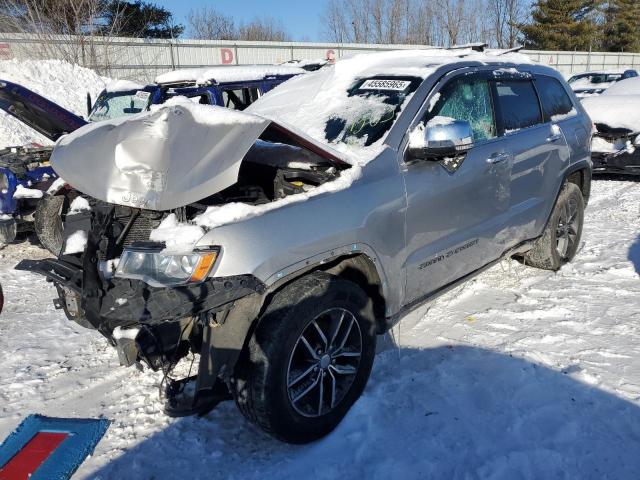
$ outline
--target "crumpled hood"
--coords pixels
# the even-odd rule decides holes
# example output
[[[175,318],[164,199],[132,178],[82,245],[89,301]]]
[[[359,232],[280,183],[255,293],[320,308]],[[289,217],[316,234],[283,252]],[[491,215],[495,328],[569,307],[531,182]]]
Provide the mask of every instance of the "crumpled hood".
[[[149,112],[91,124],[61,138],[55,146],[50,160],[55,172],[77,190],[106,202],[152,210],[169,210],[196,202],[227,188],[237,182],[239,169],[243,158],[254,143],[267,128],[337,163],[346,163],[338,153],[303,134],[258,115],[245,113],[215,106],[194,104],[177,97]]]
[[[107,202],[152,210],[170,210],[205,198],[228,187],[237,181],[240,163],[245,154],[268,125],[270,121],[257,116],[212,106],[177,104],[146,113],[92,124],[60,139],[54,149],[51,159],[53,169],[71,185],[84,193]]]

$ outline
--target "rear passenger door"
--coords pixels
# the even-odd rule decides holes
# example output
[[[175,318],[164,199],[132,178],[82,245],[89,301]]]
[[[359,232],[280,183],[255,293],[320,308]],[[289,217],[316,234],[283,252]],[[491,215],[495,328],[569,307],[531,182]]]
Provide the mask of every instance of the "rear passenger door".
[[[538,236],[544,225],[548,212],[548,199],[555,196],[552,191],[557,186],[556,177],[567,167],[569,159],[569,149],[561,129],[553,119],[545,117],[532,75],[524,73],[508,77],[499,74],[494,83],[494,89],[499,133],[503,136],[505,147],[511,154],[509,209],[508,219],[502,231],[497,233],[496,242],[504,251],[523,241]]]

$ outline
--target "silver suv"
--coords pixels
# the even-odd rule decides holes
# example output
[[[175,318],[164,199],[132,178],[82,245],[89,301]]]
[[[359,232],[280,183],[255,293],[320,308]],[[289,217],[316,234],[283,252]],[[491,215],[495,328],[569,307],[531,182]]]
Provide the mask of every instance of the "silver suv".
[[[242,112],[180,102],[132,118],[101,122],[62,137],[53,151],[52,166],[70,184],[58,191],[70,205],[64,226],[65,249],[58,259],[23,260],[17,268],[41,273],[55,283],[59,297],[54,303],[71,319],[100,332],[116,348],[122,365],[142,364],[165,373],[165,409],[169,415],[205,414],[220,401],[233,397],[244,415],[275,437],[288,442],[308,442],[327,434],[338,424],[365,388],[374,360],[377,339],[412,308],[465,281],[505,257],[515,257],[534,267],[556,270],[573,258],[579,245],[591,177],[590,146],[591,123],[569,87],[556,70],[532,64],[519,54],[483,54],[462,50],[382,52],[341,61],[334,66],[287,81]],[[199,356],[198,375],[173,380],[174,366],[188,355]]]

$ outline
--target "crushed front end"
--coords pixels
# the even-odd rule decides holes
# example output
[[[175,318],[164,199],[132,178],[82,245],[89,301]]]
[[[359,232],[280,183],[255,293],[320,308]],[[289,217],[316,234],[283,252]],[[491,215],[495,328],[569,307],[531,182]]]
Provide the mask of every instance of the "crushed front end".
[[[613,128],[600,124],[596,124],[597,131],[594,136],[592,144],[592,155],[593,169],[594,173],[609,173],[635,175],[640,175],[640,132],[633,132],[627,129],[617,128]]]
[[[252,319],[257,315],[264,286],[255,278],[249,275],[212,279],[208,274],[219,252],[213,249],[176,254],[163,254],[164,244],[149,242],[150,232],[171,213],[185,215],[187,209],[171,212],[158,212],[115,205],[89,198],[85,209],[72,211],[66,218],[64,233],[67,248],[58,259],[24,260],[15,268],[43,275],[56,286],[58,297],[54,302],[57,308],[63,309],[68,318],[85,327],[97,330],[115,347],[122,365],[144,364],[154,370],[161,370],[168,376],[180,359],[190,354],[200,354],[200,367],[197,377],[170,381],[167,390],[167,413],[177,415],[201,413],[210,409],[228,393],[223,381],[228,381]],[[70,239],[80,232],[87,234],[83,250],[73,253],[69,252]],[[238,324],[236,319],[231,328],[223,326],[235,311],[251,316]],[[197,382],[196,396],[186,398],[180,397],[187,382]],[[231,352],[214,348],[218,341],[236,348]],[[147,266],[130,264],[147,262]]]

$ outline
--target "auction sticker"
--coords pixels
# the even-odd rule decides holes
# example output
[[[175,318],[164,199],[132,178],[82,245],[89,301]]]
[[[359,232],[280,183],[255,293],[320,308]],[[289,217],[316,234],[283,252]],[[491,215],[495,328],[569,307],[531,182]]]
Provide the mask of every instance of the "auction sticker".
[[[151,94],[149,93],[151,92],[141,91],[137,91],[135,95],[135,97],[139,99],[144,101],[148,100]]]
[[[406,90],[409,86],[411,82],[404,80],[382,79],[369,79],[364,82],[358,89],[365,90],[381,90],[398,91],[402,91]]]

